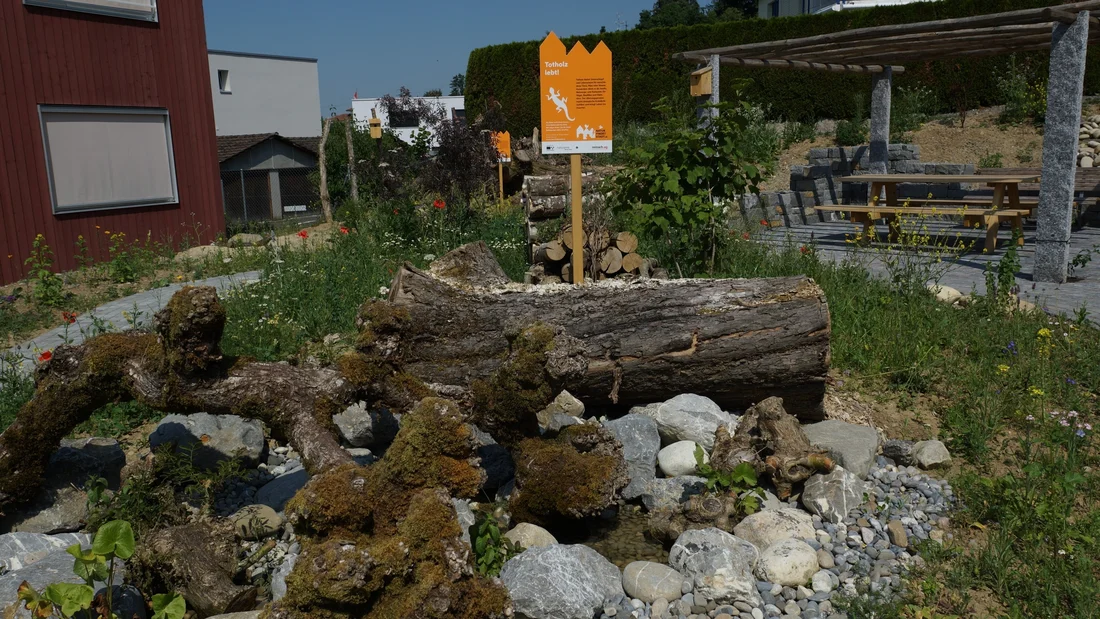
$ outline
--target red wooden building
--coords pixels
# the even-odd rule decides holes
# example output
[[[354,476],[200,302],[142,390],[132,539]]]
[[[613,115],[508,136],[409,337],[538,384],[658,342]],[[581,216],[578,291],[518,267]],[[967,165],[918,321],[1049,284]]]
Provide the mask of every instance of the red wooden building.
[[[106,258],[107,231],[125,233],[128,239],[178,243],[185,239],[206,243],[224,227],[202,0],[0,0],[0,284],[24,277],[24,263],[36,234],[43,234],[57,257],[57,269],[74,269],[77,238],[82,235],[93,257]]]

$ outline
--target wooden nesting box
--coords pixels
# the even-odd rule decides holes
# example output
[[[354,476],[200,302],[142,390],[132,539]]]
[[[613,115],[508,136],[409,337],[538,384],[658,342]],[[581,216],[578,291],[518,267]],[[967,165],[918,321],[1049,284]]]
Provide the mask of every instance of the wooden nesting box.
[[[709,96],[713,94],[712,67],[707,67],[694,71],[691,75],[691,95],[694,97],[700,97]]]

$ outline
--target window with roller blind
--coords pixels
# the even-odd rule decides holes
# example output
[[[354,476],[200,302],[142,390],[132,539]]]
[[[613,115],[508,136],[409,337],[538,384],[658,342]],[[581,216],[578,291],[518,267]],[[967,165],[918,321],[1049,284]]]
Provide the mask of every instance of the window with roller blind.
[[[98,14],[124,18],[155,22],[158,21],[156,0],[23,0],[24,5],[37,6],[88,13]]]
[[[120,108],[42,105],[39,110],[53,212],[57,214],[95,210],[149,206],[179,203],[168,110],[152,108]]]

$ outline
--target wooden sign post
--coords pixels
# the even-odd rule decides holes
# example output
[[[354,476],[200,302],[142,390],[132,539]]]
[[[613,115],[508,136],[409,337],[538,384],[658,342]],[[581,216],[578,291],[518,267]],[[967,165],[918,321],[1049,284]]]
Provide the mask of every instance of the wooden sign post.
[[[505,199],[504,191],[503,168],[503,163],[511,162],[511,154],[510,133],[506,131],[502,133],[496,132],[492,133],[492,137],[493,143],[498,153],[498,172],[500,201],[503,203]]]
[[[582,212],[582,185],[581,153],[612,153],[612,53],[602,41],[589,53],[579,41],[567,54],[564,44],[552,31],[540,46],[540,86],[542,154],[571,154],[571,203],[573,248],[571,273],[574,284],[582,283],[584,271],[584,234]]]

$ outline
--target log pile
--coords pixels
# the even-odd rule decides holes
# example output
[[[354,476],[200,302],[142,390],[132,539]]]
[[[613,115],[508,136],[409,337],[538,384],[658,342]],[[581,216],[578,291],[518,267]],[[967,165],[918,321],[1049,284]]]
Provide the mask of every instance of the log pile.
[[[597,281],[631,274],[643,278],[668,279],[667,269],[659,268],[655,260],[643,258],[637,251],[638,239],[634,234],[627,232],[612,233],[606,226],[591,224],[585,228],[583,254],[586,279]],[[574,238],[571,224],[565,224],[556,238],[535,247],[532,253],[532,266],[525,278],[526,283],[533,284],[570,283],[572,279]]]
[[[533,262],[535,249],[544,244],[559,239],[563,217],[567,218],[571,183],[568,174],[557,175],[525,176],[522,188],[522,200],[525,206],[526,220],[526,234],[529,250],[529,257]],[[596,191],[600,179],[596,175],[590,174],[582,178],[582,205],[587,210],[603,204],[603,196]]]

